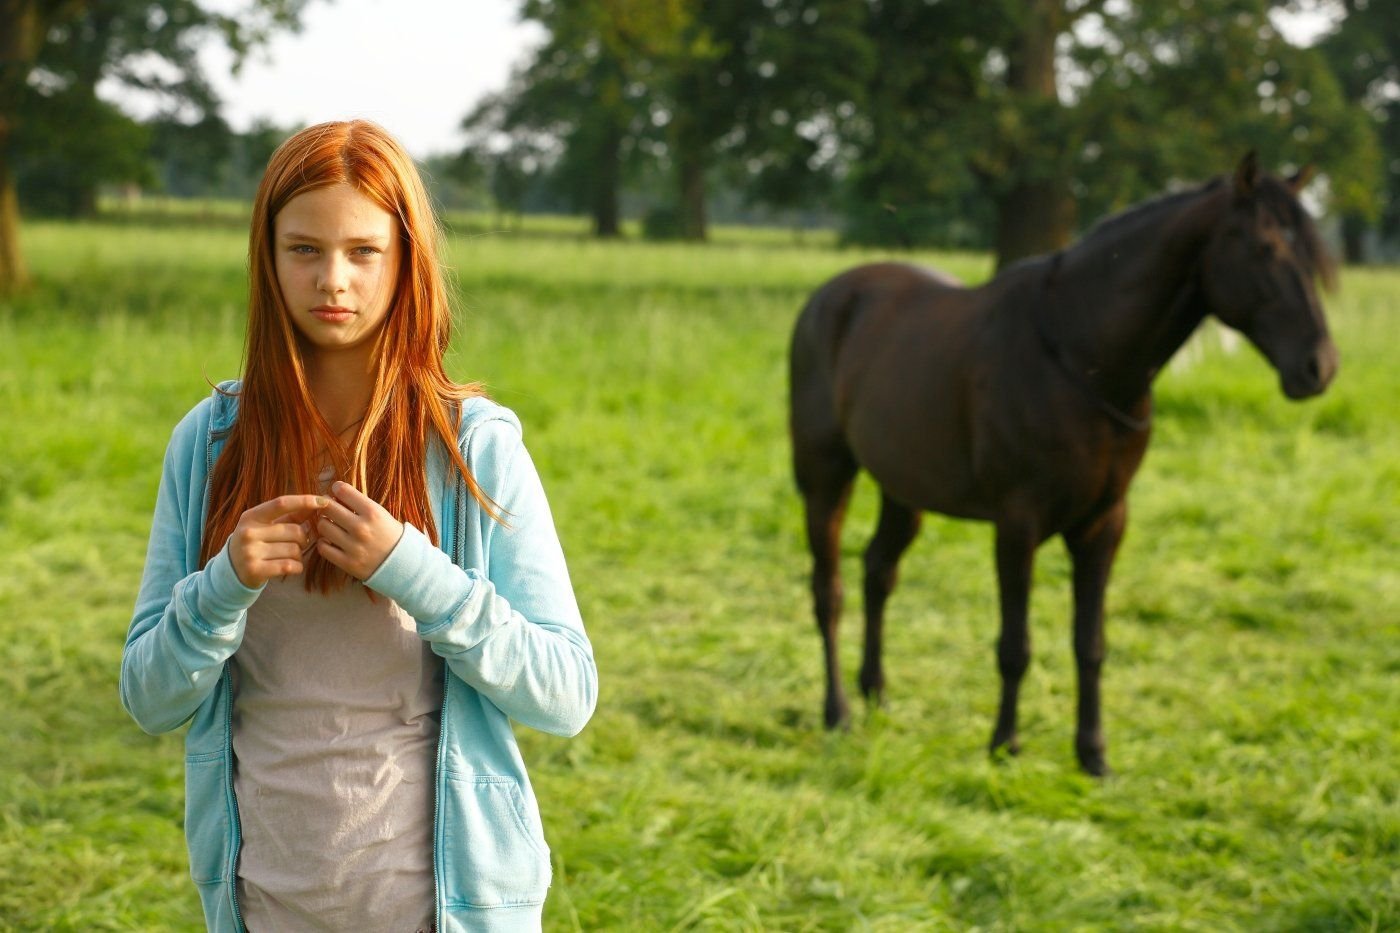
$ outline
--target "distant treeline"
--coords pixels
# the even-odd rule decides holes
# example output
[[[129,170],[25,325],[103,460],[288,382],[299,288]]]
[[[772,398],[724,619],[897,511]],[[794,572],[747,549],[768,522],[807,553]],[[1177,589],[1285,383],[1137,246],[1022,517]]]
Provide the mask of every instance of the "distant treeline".
[[[1277,170],[1313,162],[1321,172],[1312,194],[1339,223],[1349,260],[1365,259],[1366,244],[1400,234],[1400,4],[1370,0],[807,0],[520,0],[520,17],[543,26],[547,39],[518,63],[508,84],[464,116],[465,150],[427,155],[424,165],[443,205],[505,212],[568,211],[587,214],[597,236],[619,235],[623,217],[637,218],[648,236],[703,239],[712,218],[837,226],[845,240],[869,244],[992,248],[1001,262],[1059,246],[1094,218],[1166,188],[1225,172],[1250,148]],[[229,129],[193,51],[216,35],[241,57],[279,29],[295,28],[305,0],[258,0],[236,21],[189,0],[11,0],[0,31],[0,174],[0,260],[6,259],[7,186],[27,211],[79,215],[95,210],[98,189],[128,186],[179,196],[248,197],[272,147],[291,129],[262,124],[243,134]],[[153,92],[167,104],[161,116],[140,123],[96,94],[104,79]],[[1303,12],[1322,29],[1301,42],[1283,29]]]

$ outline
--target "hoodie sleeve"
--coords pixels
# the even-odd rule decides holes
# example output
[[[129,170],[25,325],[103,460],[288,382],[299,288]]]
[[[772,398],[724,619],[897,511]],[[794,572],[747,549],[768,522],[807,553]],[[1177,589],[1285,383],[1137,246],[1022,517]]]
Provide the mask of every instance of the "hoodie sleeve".
[[[203,514],[192,514],[203,497],[192,495],[192,485],[202,481],[208,409],[197,408],[176,427],[165,455],[143,575],[122,658],[120,689],[122,704],[142,729],[152,734],[171,731],[189,719],[218,683],[225,661],[237,650],[243,635],[246,612],[262,590],[246,588],[237,577],[225,548],[201,570],[193,566],[202,530]]]
[[[485,531],[487,571],[459,568],[419,530],[408,524],[397,546],[365,584],[395,601],[416,620],[419,634],[455,673],[514,720],[542,731],[562,735],[578,734],[591,716],[597,699],[597,672],[541,481],[516,427],[503,419],[483,422],[472,433],[467,457],[478,483],[502,511],[505,523],[496,523],[482,513],[482,521],[493,523]]]

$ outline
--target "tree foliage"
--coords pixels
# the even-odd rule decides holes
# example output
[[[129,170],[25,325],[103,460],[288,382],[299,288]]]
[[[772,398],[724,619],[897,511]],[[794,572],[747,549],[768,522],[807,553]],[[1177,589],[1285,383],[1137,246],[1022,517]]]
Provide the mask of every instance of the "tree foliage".
[[[707,186],[717,171],[756,201],[781,206],[801,205],[826,192],[838,159],[840,124],[854,113],[853,100],[871,63],[860,6],[839,0],[767,0],[760,2],[677,0],[526,0],[521,15],[546,27],[549,39],[514,76],[503,93],[482,103],[467,121],[473,148],[495,173],[528,163],[544,167],[577,204],[592,209],[599,233],[615,234],[619,189],[650,167],[671,179],[671,195],[662,214],[675,220],[664,226],[689,239],[705,237]]]
[[[1381,0],[1326,0],[1320,4],[1306,4],[1330,15],[1338,24],[1318,45],[1328,61],[1346,100],[1369,119],[1379,148],[1378,186],[1367,175],[1332,176],[1341,206],[1348,259],[1362,259],[1361,233],[1375,223],[1383,237],[1400,237],[1400,4]]]
[[[1292,46],[1273,25],[1269,0],[1198,0],[1191,4],[1025,0],[979,6],[880,0],[871,7],[882,59],[899,63],[870,85],[868,131],[860,141],[849,234],[858,239],[946,241],[958,223],[979,225],[974,235],[996,244],[1000,263],[1063,245],[1076,223],[1064,223],[1067,200],[1083,222],[1177,183],[1219,173],[1253,147],[1277,164],[1320,163],[1339,181],[1331,192],[1339,204],[1350,204],[1373,184],[1379,157],[1367,123],[1341,92],[1337,78],[1319,50]],[[1046,86],[1034,87],[1034,58],[1047,53],[1055,57]]]
[[[17,173],[31,205],[72,215],[92,211],[98,184],[123,181],[148,181],[152,176],[146,149],[163,130],[144,127],[97,95],[98,84],[105,80],[149,92],[161,102],[161,120],[213,130],[218,101],[196,57],[199,45],[215,36],[233,51],[236,64],[277,30],[295,27],[306,0],[248,0],[234,12],[220,12],[193,0],[0,0],[0,291],[24,282],[25,274],[17,240]]]
[[[489,126],[496,150],[546,167],[584,204],[590,192],[607,189],[610,200],[650,168],[673,179],[664,212],[683,236],[703,236],[708,183],[743,191],[752,202],[781,206],[838,204],[849,240],[907,246],[922,243],[995,246],[1001,261],[1061,245],[1082,223],[1165,188],[1220,173],[1252,147],[1280,168],[1312,162],[1322,167],[1329,206],[1364,223],[1389,216],[1391,201],[1374,197],[1383,174],[1400,171],[1396,79],[1400,5],[1372,0],[1206,0],[1160,4],[1137,0],[987,0],[980,2],[793,0],[664,0],[524,0],[521,14],[545,26],[549,39],[487,110],[503,115]],[[1280,10],[1327,9],[1341,25],[1316,48],[1294,44],[1278,27]]]

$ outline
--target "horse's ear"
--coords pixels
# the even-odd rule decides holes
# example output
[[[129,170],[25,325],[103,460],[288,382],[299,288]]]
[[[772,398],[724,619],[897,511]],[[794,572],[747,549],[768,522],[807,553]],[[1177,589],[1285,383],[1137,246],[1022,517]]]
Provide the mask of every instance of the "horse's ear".
[[[1247,198],[1253,195],[1259,174],[1257,150],[1250,149],[1242,159],[1236,169],[1233,180],[1236,197]]]
[[[1295,196],[1311,181],[1315,174],[1316,168],[1313,164],[1309,163],[1299,169],[1286,179],[1287,184]]]

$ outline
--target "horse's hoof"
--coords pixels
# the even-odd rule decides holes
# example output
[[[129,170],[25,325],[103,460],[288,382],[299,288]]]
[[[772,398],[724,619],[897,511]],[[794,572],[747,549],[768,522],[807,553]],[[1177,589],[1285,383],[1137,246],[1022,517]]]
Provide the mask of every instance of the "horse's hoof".
[[[850,721],[849,710],[845,702],[833,703],[828,701],[824,713],[824,721],[826,728],[830,731],[839,729],[848,731]]]
[[[989,755],[995,760],[1002,760],[1019,755],[1021,750],[1019,739],[1015,734],[1007,737],[994,736],[989,747]]]
[[[1101,749],[1092,750],[1078,750],[1078,758],[1082,770],[1093,777],[1108,777],[1112,772],[1106,761],[1105,755]]]
[[[882,705],[885,685],[882,673],[868,674],[863,668],[859,677],[859,686],[866,701],[872,705],[877,706]]]

